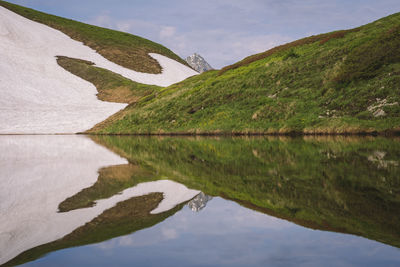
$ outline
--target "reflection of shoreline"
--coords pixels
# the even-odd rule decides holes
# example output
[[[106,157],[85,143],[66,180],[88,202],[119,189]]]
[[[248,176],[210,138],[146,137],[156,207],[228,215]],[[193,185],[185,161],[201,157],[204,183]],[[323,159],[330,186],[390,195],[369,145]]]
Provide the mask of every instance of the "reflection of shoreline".
[[[0,191],[0,236],[0,264],[8,261],[23,252],[61,238],[113,207],[118,203],[135,197],[139,197],[155,192],[163,193],[162,198],[154,209],[149,211],[152,214],[164,212],[173,208],[180,203],[188,201],[199,193],[175,182],[164,180],[139,184],[132,188],[126,189],[120,193],[104,199],[97,200],[93,207],[73,210],[61,213],[57,212],[59,203],[80,191],[93,185],[98,176],[97,170],[103,166],[113,164],[113,165],[126,163],[126,161],[83,136],[1,136],[0,141],[0,150],[8,152],[0,154],[1,170],[0,180],[2,184]]]
[[[348,135],[344,134],[336,135],[323,134],[307,135],[272,135],[190,135],[169,134],[153,135],[139,134],[137,135],[133,134],[131,135],[88,135],[92,140],[101,139],[102,136],[125,137],[135,138],[140,139],[149,139],[149,138],[160,141],[169,139],[174,138],[184,139],[192,141],[211,140],[221,140],[225,139],[240,140],[260,140],[264,139],[270,141],[278,140],[284,142],[292,141],[297,139],[301,139],[305,141],[324,141],[322,142],[331,141],[339,141],[351,143],[351,142],[372,141],[376,139],[383,138],[387,138],[396,141],[400,141],[400,136],[396,135],[392,136],[359,135]]]

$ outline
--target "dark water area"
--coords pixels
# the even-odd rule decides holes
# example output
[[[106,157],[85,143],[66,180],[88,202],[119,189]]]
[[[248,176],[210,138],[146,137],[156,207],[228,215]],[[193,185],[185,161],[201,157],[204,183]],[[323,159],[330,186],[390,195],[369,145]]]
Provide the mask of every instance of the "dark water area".
[[[400,139],[375,137],[301,137],[296,138],[274,137],[235,138],[205,137],[53,136],[0,136],[0,183],[0,266],[274,266],[400,266]]]

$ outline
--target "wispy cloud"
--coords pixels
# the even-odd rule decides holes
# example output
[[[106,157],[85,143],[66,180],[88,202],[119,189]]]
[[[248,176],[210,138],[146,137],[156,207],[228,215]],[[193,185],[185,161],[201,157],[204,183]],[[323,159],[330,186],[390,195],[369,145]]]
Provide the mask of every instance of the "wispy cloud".
[[[59,0],[39,0],[35,1],[21,0],[8,0],[47,12],[134,34],[147,38],[165,45],[183,58],[194,52],[198,52],[217,69],[254,53],[260,52],[279,44],[313,34],[354,27],[364,24],[384,16],[400,11],[400,0],[356,0],[352,1],[340,0],[323,1],[319,0],[208,0],[198,1],[176,0],[165,1],[157,0],[135,1],[119,0],[111,1],[107,0],[85,1],[71,0],[67,2]]]
[[[93,20],[88,21],[89,24],[97,25],[98,26],[108,28],[115,28],[115,24],[111,17],[110,16],[106,14],[101,14],[103,15],[99,15],[92,19]]]
[[[159,34],[160,38],[161,39],[165,39],[170,38],[174,36],[176,32],[176,28],[172,26],[162,26]]]
[[[249,33],[245,31],[234,31],[222,28],[210,29],[206,28],[194,29],[188,32],[180,27],[161,25],[140,20],[113,19],[110,15],[102,14],[87,21],[88,23],[127,32],[147,38],[160,43],[171,49],[177,53],[183,58],[195,52],[202,54],[217,68],[234,62],[252,54],[262,52],[275,46],[289,41],[294,38],[278,34],[259,34]]]

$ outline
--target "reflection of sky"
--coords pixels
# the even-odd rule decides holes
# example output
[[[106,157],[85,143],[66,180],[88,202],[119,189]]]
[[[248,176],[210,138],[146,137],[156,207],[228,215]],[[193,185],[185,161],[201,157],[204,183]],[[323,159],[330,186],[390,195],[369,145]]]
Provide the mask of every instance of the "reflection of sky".
[[[400,266],[400,250],[377,242],[354,236],[307,229],[285,221],[244,208],[233,202],[224,200],[220,198],[214,198],[205,209],[198,213],[193,212],[187,207],[161,223],[149,229],[94,245],[69,249],[53,253],[46,257],[26,265],[28,266],[158,266],[298,266]]]

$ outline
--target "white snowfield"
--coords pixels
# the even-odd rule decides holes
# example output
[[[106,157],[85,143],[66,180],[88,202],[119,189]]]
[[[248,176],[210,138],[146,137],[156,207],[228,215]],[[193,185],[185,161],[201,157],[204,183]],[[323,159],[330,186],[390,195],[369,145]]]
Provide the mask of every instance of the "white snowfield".
[[[28,249],[59,239],[98,216],[121,201],[155,192],[163,192],[164,198],[151,213],[161,213],[191,199],[197,195],[200,191],[191,190],[182,185],[172,181],[164,180],[139,184],[107,199],[99,200],[94,207],[80,209],[58,214],[58,205],[67,198],[76,194],[85,188],[92,186],[98,179],[98,169],[104,166],[120,164],[127,164],[126,160],[98,145],[86,137],[70,135],[64,136],[0,136],[0,151],[8,151],[0,154],[0,265],[7,262]]]
[[[56,56],[64,56],[82,59],[94,62],[96,66],[118,73],[131,80],[142,83],[163,86],[167,86],[180,81],[198,73],[186,66],[159,54],[149,54],[159,62],[163,69],[161,74],[151,74],[136,72],[120,66],[106,59],[92,49],[71,38],[59,31],[39,23],[27,19],[0,6],[0,134],[16,133],[27,134],[50,133],[75,133],[87,130],[125,107],[125,104],[103,102],[96,98],[97,90],[92,84],[68,72],[58,65],[56,61]]]

